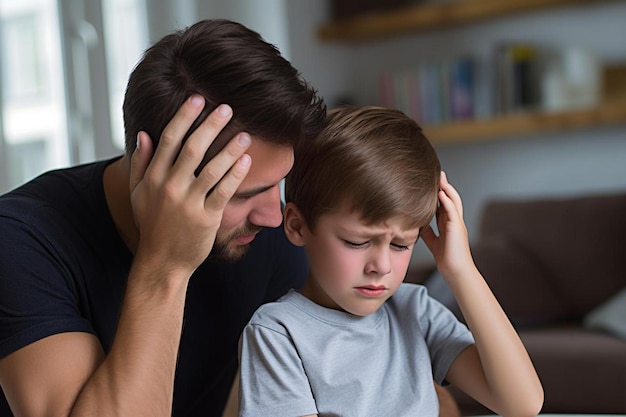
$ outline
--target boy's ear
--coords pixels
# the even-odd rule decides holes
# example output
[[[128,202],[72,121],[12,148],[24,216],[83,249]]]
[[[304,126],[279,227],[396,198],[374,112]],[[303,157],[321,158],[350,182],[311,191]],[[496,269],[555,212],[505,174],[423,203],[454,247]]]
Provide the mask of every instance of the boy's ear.
[[[297,246],[304,246],[305,242],[303,230],[306,226],[304,219],[300,211],[294,203],[288,202],[284,209],[284,230],[287,237],[291,243]]]

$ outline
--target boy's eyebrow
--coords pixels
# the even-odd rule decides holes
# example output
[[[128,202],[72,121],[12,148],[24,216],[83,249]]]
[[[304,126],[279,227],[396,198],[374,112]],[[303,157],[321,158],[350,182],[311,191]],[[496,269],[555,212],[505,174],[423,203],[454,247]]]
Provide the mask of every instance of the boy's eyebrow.
[[[376,230],[372,230],[372,228],[368,226],[347,227],[343,225],[339,227],[344,233],[351,234],[361,237],[365,238],[369,238],[377,236],[381,233]],[[414,236],[411,232],[410,234],[404,233],[395,237],[403,241],[417,241],[421,232],[421,227],[419,233]]]

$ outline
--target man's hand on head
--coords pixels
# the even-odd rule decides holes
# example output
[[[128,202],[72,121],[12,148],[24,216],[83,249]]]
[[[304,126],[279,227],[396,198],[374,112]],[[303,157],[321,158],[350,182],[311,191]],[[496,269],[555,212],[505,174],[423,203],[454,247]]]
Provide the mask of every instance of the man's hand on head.
[[[245,153],[251,142],[249,135],[241,132],[196,175],[194,173],[200,164],[208,148],[233,115],[231,108],[223,104],[217,107],[183,144],[183,138],[204,107],[203,97],[195,95],[185,102],[163,131],[155,151],[146,132],[138,133],[137,146],[132,158],[130,173],[131,204],[139,235],[135,256],[159,268],[181,269],[188,277],[210,253],[221,221],[224,208],[249,171],[251,160]]]

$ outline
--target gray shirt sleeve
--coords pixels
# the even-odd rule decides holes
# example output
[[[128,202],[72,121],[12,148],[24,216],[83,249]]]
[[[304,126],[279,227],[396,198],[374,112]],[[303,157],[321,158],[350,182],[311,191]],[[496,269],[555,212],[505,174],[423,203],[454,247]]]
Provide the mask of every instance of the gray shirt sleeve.
[[[239,417],[290,417],[317,414],[317,410],[308,379],[295,346],[284,329],[276,328],[271,328],[251,322],[244,330],[240,343],[241,371],[240,405]]]
[[[414,293],[415,300],[414,305],[421,306],[421,310],[416,316],[421,331],[428,346],[428,350],[433,371],[433,377],[438,383],[442,384],[451,366],[461,352],[474,343],[473,336],[465,324],[459,321],[450,310],[438,301],[428,296],[425,287]]]

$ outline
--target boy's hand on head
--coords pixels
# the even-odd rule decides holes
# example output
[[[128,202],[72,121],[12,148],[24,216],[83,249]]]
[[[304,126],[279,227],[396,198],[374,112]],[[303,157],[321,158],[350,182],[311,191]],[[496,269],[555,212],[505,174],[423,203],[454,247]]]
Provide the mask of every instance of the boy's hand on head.
[[[447,180],[446,174],[442,171],[440,180],[439,205],[436,215],[436,222],[439,235],[437,236],[430,225],[426,226],[421,235],[428,249],[432,252],[440,272],[445,278],[456,276],[474,265],[470,250],[467,230],[463,218],[463,210],[461,197],[456,190]]]
[[[135,256],[161,268],[182,269],[190,275],[206,258],[212,249],[217,231],[220,225],[224,208],[247,174],[251,163],[250,157],[244,154],[250,143],[248,134],[240,134],[206,165],[196,178],[194,174],[210,145],[230,119],[232,114],[231,108],[225,105],[218,106],[182,145],[182,141],[188,130],[203,109],[204,101],[200,96],[194,96],[187,100],[164,129],[153,157],[151,141],[144,131],[138,135],[138,148],[132,157],[130,180],[131,202],[136,224],[139,231],[139,240]]]

